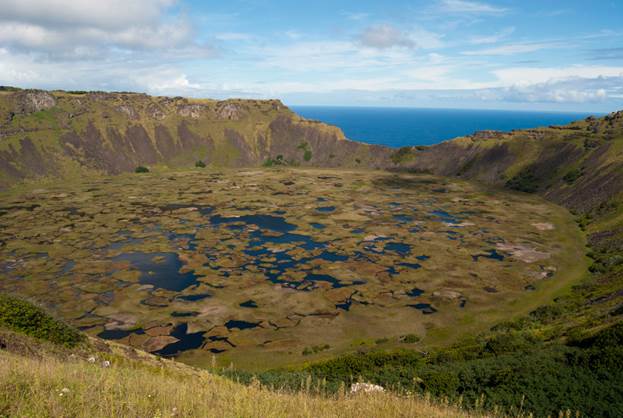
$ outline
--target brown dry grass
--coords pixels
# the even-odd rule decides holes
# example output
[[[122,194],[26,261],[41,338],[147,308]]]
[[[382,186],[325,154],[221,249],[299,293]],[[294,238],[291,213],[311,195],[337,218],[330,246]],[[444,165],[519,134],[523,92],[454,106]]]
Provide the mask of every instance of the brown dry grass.
[[[123,361],[106,368],[98,362],[92,363],[82,360],[65,361],[50,357],[34,359],[0,351],[0,416],[17,417],[273,417],[469,417],[468,413],[452,407],[439,405],[419,397],[401,397],[388,393],[352,396],[343,394],[330,398],[304,393],[291,394],[272,391],[257,385],[245,386],[210,373],[169,362],[160,366],[133,364]]]

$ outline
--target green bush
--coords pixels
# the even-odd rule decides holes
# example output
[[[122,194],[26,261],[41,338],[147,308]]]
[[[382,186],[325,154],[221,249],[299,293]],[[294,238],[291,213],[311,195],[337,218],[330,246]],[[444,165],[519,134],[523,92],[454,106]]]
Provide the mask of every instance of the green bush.
[[[292,161],[288,163],[288,161],[284,159],[283,155],[279,154],[281,155],[277,155],[274,159],[270,158],[266,159],[263,164],[264,167],[283,166],[285,166],[289,164],[291,165],[295,165]]]
[[[401,342],[404,343],[408,344],[412,344],[416,343],[420,341],[420,337],[414,334],[407,334],[401,338]]]
[[[335,392],[343,384],[347,385],[362,380],[396,390],[406,390],[424,393],[457,402],[461,399],[466,408],[483,407],[488,410],[494,409],[515,416],[522,410],[524,415],[531,413],[537,416],[557,416],[560,410],[580,411],[583,416],[618,417],[623,415],[623,385],[623,323],[619,323],[587,338],[574,339],[566,345],[558,342],[547,345],[517,331],[502,332],[484,340],[470,339],[455,346],[426,356],[410,350],[391,352],[380,351],[347,355],[308,366],[301,370],[272,370],[255,376],[262,384],[293,391],[302,390],[306,381],[314,387],[322,385],[324,391]],[[532,321],[548,321],[559,314],[550,307],[542,307],[531,314]],[[250,373],[230,371],[224,374],[244,382],[250,382],[254,376]],[[310,354],[314,352],[314,347],[305,349]],[[584,331],[576,335],[587,335]]]
[[[195,166],[195,167],[200,168],[205,168],[206,166],[206,165],[203,161],[200,160],[196,161]]]
[[[139,166],[135,169],[135,173],[148,173],[150,171],[147,167],[143,166]]]
[[[506,186],[507,188],[528,193],[535,193],[539,188],[539,180],[530,169],[524,169],[518,174],[506,182]]]
[[[305,150],[304,155],[304,157],[303,157],[305,161],[310,161],[312,158],[312,151],[310,150]]]
[[[330,345],[326,344],[322,345],[321,345],[309,347],[305,347],[303,351],[302,352],[303,355],[308,355],[315,354],[322,351],[330,349]]]
[[[394,164],[399,164],[407,161],[413,156],[412,147],[411,147],[405,146],[407,147],[401,147],[390,156],[391,159]]]
[[[0,295],[0,324],[8,329],[57,344],[72,347],[84,340],[84,336],[73,328],[60,321],[55,319],[38,307],[28,302],[5,295]]]
[[[573,184],[578,178],[582,176],[582,174],[581,170],[577,169],[570,170],[572,171],[567,172],[563,178],[564,181],[569,184]]]

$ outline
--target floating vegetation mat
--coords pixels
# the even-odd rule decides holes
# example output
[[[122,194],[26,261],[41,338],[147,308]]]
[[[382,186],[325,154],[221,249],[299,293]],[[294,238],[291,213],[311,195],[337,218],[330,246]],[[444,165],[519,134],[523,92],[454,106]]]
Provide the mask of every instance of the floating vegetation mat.
[[[470,183],[427,176],[366,171],[292,170],[245,170],[217,172],[206,170],[87,179],[78,184],[14,191],[0,196],[0,290],[33,298],[85,332],[194,364],[208,364],[214,355],[221,362],[253,367],[289,364],[351,350],[380,341],[386,346],[402,346],[400,336],[417,334],[422,344],[437,342],[528,308],[571,277],[562,273],[581,258],[582,241],[568,213],[533,196],[494,192]],[[319,345],[330,347],[318,354],[305,348]]]

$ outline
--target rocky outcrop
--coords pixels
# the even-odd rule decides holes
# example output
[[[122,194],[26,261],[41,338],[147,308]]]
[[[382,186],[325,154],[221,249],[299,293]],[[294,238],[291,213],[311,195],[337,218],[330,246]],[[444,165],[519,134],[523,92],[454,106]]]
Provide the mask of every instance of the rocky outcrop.
[[[44,91],[24,91],[26,92],[21,92],[16,95],[17,113],[30,113],[37,112],[51,108],[56,105],[56,101],[53,95]]]

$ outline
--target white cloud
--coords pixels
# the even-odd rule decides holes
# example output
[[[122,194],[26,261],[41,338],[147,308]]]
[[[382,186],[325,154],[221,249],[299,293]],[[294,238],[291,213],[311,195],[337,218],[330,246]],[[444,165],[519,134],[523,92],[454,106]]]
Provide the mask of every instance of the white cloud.
[[[196,51],[202,47],[193,41],[193,30],[188,20],[179,14],[171,13],[171,6],[175,5],[175,0],[119,0],[97,1],[47,0],[0,0],[0,46],[11,49],[19,53],[39,53],[50,59],[82,58],[99,56],[105,59],[106,53],[116,49],[135,50],[178,50],[191,47]]]
[[[367,19],[370,15],[369,13],[357,12],[341,12],[341,15],[348,19],[348,20],[359,21]]]
[[[1,20],[6,21],[29,22],[36,25],[46,27],[56,27],[64,25],[73,25],[91,27],[96,27],[102,29],[117,29],[135,25],[142,25],[152,23],[161,18],[163,11],[175,4],[177,0],[108,0],[104,1],[96,0],[0,0]]]
[[[252,35],[247,33],[231,32],[223,32],[225,33],[220,33],[215,36],[216,40],[227,41],[245,41],[253,39]]]
[[[360,45],[366,47],[379,49],[402,48],[423,48],[428,49],[441,47],[443,43],[440,35],[421,28],[416,28],[408,31],[400,29],[390,24],[378,24],[366,28],[358,35],[357,40]]]
[[[409,34],[400,30],[393,26],[388,24],[381,24],[368,27],[360,34],[358,40],[363,46],[382,49],[397,47],[415,48],[416,44],[414,40],[410,38]]]
[[[192,83],[188,78],[186,74],[181,74],[172,70],[165,70],[163,71],[141,75],[136,80],[137,84],[144,86],[147,91],[159,94],[174,94],[189,93],[194,90],[194,91],[202,89],[202,85],[198,83]]]
[[[509,27],[491,35],[483,36],[474,36],[469,39],[469,43],[477,45],[486,44],[493,44],[497,43],[506,38],[515,32],[515,27]]]
[[[509,9],[493,6],[483,2],[460,0],[440,0],[439,5],[442,11],[450,13],[464,13],[487,14],[501,14],[506,13]]]
[[[607,66],[574,65],[563,67],[519,67],[494,70],[491,72],[496,76],[498,85],[532,85],[542,83],[548,83],[580,78],[587,79],[597,79],[607,77],[623,77],[623,67]]]
[[[525,43],[516,43],[504,45],[496,47],[474,50],[463,51],[461,55],[472,56],[499,56],[514,55],[524,53],[528,53],[546,49],[557,48],[564,46],[562,43],[548,42],[527,42]]]

